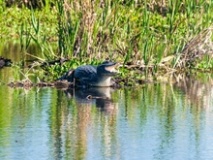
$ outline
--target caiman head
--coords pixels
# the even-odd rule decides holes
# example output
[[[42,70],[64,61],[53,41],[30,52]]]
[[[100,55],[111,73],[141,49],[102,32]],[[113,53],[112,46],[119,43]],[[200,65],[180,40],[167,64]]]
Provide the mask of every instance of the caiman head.
[[[95,86],[99,86],[103,87],[112,86],[115,84],[114,80],[111,78],[114,76],[119,72],[116,69],[116,68],[118,65],[118,63],[107,61],[106,61],[104,62],[97,67],[97,79],[96,83],[92,84]]]
[[[97,74],[98,76],[111,77],[117,74],[118,72],[116,69],[116,68],[118,65],[118,63],[107,61],[105,61],[97,67]]]

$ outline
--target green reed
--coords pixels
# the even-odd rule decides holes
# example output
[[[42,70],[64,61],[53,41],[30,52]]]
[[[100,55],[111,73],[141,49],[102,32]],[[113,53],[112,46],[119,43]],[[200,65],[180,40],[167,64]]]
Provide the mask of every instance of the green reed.
[[[58,29],[57,27],[58,35],[58,42],[59,54],[63,56],[63,54],[67,52],[67,47],[65,43],[65,40],[67,31],[65,17],[64,4],[64,0],[60,1],[62,0],[58,0],[57,2],[56,0],[57,5],[57,9],[58,15],[57,14],[58,22]]]
[[[20,33],[20,41],[21,49],[24,50],[28,48],[30,44],[32,37],[28,34],[28,30],[25,24],[23,23],[21,24]]]
[[[30,14],[29,21],[26,21],[22,22],[20,30],[20,40],[21,48],[25,50],[28,48],[31,43],[35,43],[41,49],[43,48],[43,44],[45,40],[45,37],[41,37],[40,32],[40,22],[39,18],[37,18],[33,9],[31,9]]]
[[[213,17],[212,11],[213,9],[213,3],[209,1],[184,0],[186,1],[171,0],[165,1],[164,5],[161,0],[157,0],[154,4],[152,0],[136,1],[115,1],[111,0],[103,1],[90,1],[86,0],[80,1],[56,0],[58,1],[45,0],[46,6],[40,10],[31,10],[25,14],[21,15],[23,20],[17,16],[16,19],[20,19],[21,25],[14,25],[12,22],[12,26],[19,26],[19,37],[21,45],[25,48],[28,48],[30,44],[35,43],[40,47],[42,52],[47,59],[58,57],[67,57],[83,63],[87,62],[92,63],[99,63],[96,61],[102,61],[108,58],[126,64],[129,62],[135,62],[139,61],[143,62],[145,66],[155,66],[157,69],[163,59],[169,56],[174,56],[174,59],[167,63],[167,67],[173,67],[175,60],[178,60],[178,56],[185,44],[193,37],[205,28],[210,27]],[[50,46],[52,42],[48,39],[54,39],[58,44],[58,51],[53,50]],[[1,30],[3,35],[10,35],[10,30],[6,27]],[[2,20],[0,23],[1,26],[8,26],[9,23],[5,24]],[[7,19],[6,11],[2,19]],[[17,14],[10,11],[13,17]]]

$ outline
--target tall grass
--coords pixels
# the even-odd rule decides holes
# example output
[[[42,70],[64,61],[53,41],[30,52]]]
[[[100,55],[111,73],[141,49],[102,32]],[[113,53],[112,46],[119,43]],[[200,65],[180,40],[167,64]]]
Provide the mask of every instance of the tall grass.
[[[212,11],[213,9],[213,5],[211,1],[184,0],[186,1],[170,0],[162,1],[158,0],[154,1],[150,0],[136,1],[116,1],[110,0],[104,1],[74,0],[55,0],[57,1],[46,0],[46,5],[43,9],[49,14],[55,13],[56,19],[52,25],[57,26],[53,33],[57,35],[58,47],[58,53],[56,53],[58,57],[63,57],[76,58],[82,61],[86,59],[90,62],[101,60],[108,58],[125,63],[139,61],[142,62],[144,66],[153,65],[158,66],[161,62],[163,58],[173,55],[176,56],[190,39],[204,29],[211,25],[213,17]],[[46,44],[46,38],[42,35],[44,22],[42,22],[42,17],[37,18],[32,9],[31,11],[30,24],[23,23],[20,34],[23,35],[27,32],[31,32],[24,38],[21,38],[21,42],[27,47],[30,41],[41,45]],[[171,61],[170,66],[172,67],[173,63]],[[43,10],[36,12],[37,13]]]
[[[29,17],[29,21],[25,21],[21,23],[20,32],[20,40],[21,48],[23,51],[27,50],[29,46],[33,43],[40,49],[42,53],[44,52],[46,45],[46,36],[42,36],[41,33],[41,29],[40,18],[35,15],[35,12],[32,8],[30,12],[29,11],[30,16]]]

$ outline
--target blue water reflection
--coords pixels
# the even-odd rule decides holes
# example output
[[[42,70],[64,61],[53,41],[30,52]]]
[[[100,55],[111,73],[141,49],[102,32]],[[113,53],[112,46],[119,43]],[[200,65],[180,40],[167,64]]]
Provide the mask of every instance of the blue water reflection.
[[[1,99],[0,106],[0,159],[14,159],[18,160],[31,159],[110,159],[161,159],[165,160],[194,159],[213,159],[213,114],[212,110],[213,104],[213,87],[212,83],[188,82],[173,84],[149,84],[137,88],[115,89],[106,88],[91,90],[68,90],[64,91],[51,88],[34,88],[30,90],[8,88],[5,84],[0,86],[0,95]]]

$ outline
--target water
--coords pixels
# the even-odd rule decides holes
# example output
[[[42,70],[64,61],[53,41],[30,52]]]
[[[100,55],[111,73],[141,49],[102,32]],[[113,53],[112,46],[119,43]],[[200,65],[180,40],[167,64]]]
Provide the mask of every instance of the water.
[[[0,160],[12,159],[21,160],[27,159],[94,159],[129,159],[133,160],[142,159],[162,159],[166,160],[193,159],[213,159],[213,114],[212,110],[213,104],[213,90],[212,83],[204,83],[193,81],[189,80],[174,85],[166,84],[150,84],[134,88],[115,90],[108,88],[91,90],[76,90],[64,91],[51,88],[33,88],[29,90],[10,88],[4,85],[0,85]],[[100,97],[108,97],[111,99],[85,99],[89,95]]]
[[[6,83],[24,78],[23,74],[11,68],[5,68],[0,70],[0,160],[50,160],[55,159],[116,160],[120,159],[125,160],[139,160],[143,159],[148,160],[207,160],[213,159],[213,83],[212,76],[206,75],[199,79],[192,77],[179,77],[177,82],[173,83],[165,83],[149,84],[135,87],[116,90],[109,88],[82,90],[69,90],[65,91],[52,88],[32,88],[28,90],[20,88],[9,88]],[[0,51],[0,55],[9,58],[16,62],[21,60],[20,53],[16,54],[19,47],[12,48],[8,46]],[[98,98],[96,99],[87,99],[88,95]]]

